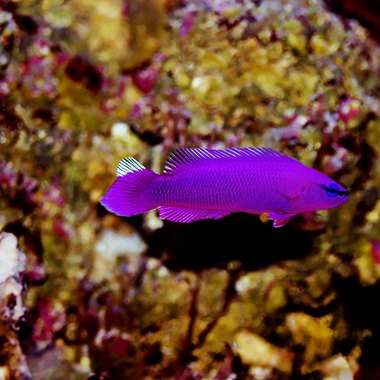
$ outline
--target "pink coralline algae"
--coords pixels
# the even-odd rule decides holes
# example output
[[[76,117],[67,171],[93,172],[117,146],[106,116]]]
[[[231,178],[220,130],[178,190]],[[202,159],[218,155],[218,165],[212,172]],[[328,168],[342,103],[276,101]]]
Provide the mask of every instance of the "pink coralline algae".
[[[59,184],[53,184],[49,184],[43,187],[38,193],[38,200],[41,211],[45,216],[50,216],[54,213],[63,208],[66,203],[65,195],[62,188]]]
[[[26,267],[26,269],[23,276],[24,280],[28,286],[35,285],[40,285],[44,283],[47,279],[47,274],[45,266],[41,263],[38,263],[34,261],[32,263],[32,259],[33,260],[31,256],[27,258]]]
[[[380,263],[380,241],[374,240],[370,242],[371,246],[371,252],[373,260],[376,265],[379,265]]]
[[[133,70],[130,74],[131,75],[133,84],[144,93],[147,94],[151,92],[154,88],[157,82],[158,76],[160,71],[160,67],[162,63],[165,58],[165,56],[161,54],[158,54],[153,57],[151,62],[144,64],[143,66]]]
[[[53,226],[52,229],[55,235],[61,239],[62,240],[68,240],[72,234],[72,229],[64,218],[60,217],[56,217],[53,222]]]
[[[33,348],[38,350],[42,350],[49,346],[50,344],[54,343],[56,334],[60,332],[65,327],[66,323],[66,318],[65,313],[61,310],[57,309],[49,300],[42,299],[37,301],[35,311],[36,315],[31,317],[33,320],[33,327],[31,335],[31,340],[34,347]]]
[[[333,175],[345,168],[348,161],[349,157],[350,154],[348,150],[343,147],[340,146],[336,143],[334,143],[332,147],[331,147],[333,151],[331,155],[327,155],[325,158],[324,163],[324,168],[325,172],[329,175]]]
[[[190,30],[193,25],[194,25],[195,21],[196,12],[187,12],[182,21],[182,24],[179,31],[179,35],[182,37],[186,37]]]
[[[345,99],[340,102],[338,110],[339,118],[346,123],[350,122],[353,119],[357,118],[360,114],[360,104],[357,100],[351,99]]]
[[[20,74],[24,79],[23,85],[29,90],[32,96],[39,96],[45,94],[53,97],[56,93],[57,82],[55,78],[56,63],[51,54],[50,53],[50,47],[48,43],[42,39],[36,41],[34,46],[30,46],[30,54],[25,62],[20,67]]]

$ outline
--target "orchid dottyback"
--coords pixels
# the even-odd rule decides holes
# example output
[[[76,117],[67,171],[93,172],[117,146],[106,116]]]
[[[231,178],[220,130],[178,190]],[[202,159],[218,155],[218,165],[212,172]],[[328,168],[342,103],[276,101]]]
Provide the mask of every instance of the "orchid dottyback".
[[[117,179],[101,200],[101,204],[109,211],[120,216],[132,216],[157,208],[162,219],[186,223],[209,218],[218,219],[235,212],[244,212],[254,214],[269,214],[268,218],[274,221],[274,227],[281,227],[299,213],[334,208],[346,203],[349,197],[347,189],[324,174],[270,148],[259,148],[245,147],[220,150],[201,148],[183,148],[174,152],[168,157],[163,174],[160,175],[146,168],[135,159],[130,157],[121,160],[117,168]]]

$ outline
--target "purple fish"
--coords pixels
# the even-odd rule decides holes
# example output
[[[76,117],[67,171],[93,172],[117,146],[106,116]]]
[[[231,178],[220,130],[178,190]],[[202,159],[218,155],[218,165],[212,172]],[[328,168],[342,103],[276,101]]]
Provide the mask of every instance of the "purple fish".
[[[281,227],[298,213],[334,208],[348,201],[348,190],[324,174],[270,148],[252,148],[248,147],[219,150],[200,148],[184,148],[174,152],[169,156],[162,176],[147,169],[134,158],[126,158],[120,161],[117,168],[117,178],[100,202],[107,210],[120,216],[133,216],[158,207],[160,217],[167,220],[186,223],[208,218],[218,219],[235,212],[245,212],[255,214],[269,213],[269,219],[274,220],[274,227]]]

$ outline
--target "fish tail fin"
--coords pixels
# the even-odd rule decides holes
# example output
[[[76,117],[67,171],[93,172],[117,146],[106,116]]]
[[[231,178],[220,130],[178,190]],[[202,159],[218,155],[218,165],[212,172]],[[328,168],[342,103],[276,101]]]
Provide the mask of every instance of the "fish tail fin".
[[[145,168],[142,164],[132,157],[128,157],[120,161],[117,168],[117,179],[111,186],[100,202],[107,210],[119,216],[123,216],[127,217],[143,213],[158,206],[148,198],[146,190],[150,187],[152,183],[159,175],[152,171]]]

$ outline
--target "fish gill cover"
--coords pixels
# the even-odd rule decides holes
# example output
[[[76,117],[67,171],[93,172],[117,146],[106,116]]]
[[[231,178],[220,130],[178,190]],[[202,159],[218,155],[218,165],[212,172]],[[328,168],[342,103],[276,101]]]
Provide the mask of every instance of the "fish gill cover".
[[[0,200],[1,258],[4,277],[0,285],[0,293],[5,295],[0,304],[0,371],[2,378],[149,379],[271,379],[376,378],[378,370],[379,314],[373,307],[379,296],[380,260],[379,188],[380,184],[379,45],[357,21],[334,14],[321,0],[225,0],[142,0],[0,1]],[[133,157],[148,168],[161,173],[169,153],[182,147],[217,149],[237,147],[269,147],[316,169],[350,188],[350,201],[337,209],[298,216],[280,230],[248,214],[234,214],[219,220],[183,224],[161,221],[154,212],[125,219],[110,214],[98,203],[115,178],[116,165],[123,157]]]

